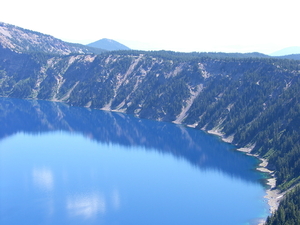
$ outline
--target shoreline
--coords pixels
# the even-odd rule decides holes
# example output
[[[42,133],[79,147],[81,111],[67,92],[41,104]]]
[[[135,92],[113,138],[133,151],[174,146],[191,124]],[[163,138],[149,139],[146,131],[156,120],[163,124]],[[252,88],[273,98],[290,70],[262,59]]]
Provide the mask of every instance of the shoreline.
[[[249,153],[253,150],[249,148],[248,151],[244,151],[247,149],[243,147],[242,151],[247,153],[247,155],[252,156],[258,158],[261,162],[256,169],[257,170],[264,173],[268,173],[270,177],[266,179],[266,185],[269,186],[266,190],[266,194],[264,197],[266,200],[269,206],[269,213],[272,214],[278,209],[279,205],[280,202],[285,193],[276,188],[276,179],[274,175],[274,171],[272,171],[266,168],[268,164],[267,160],[262,158],[257,155]],[[260,220],[262,221],[259,221],[258,225],[264,225],[266,221],[264,220]],[[240,151],[239,149],[236,150]]]
[[[266,194],[264,197],[266,200],[269,206],[269,213],[271,214],[275,212],[278,208],[281,200],[285,193],[276,188],[276,178],[274,175],[274,171],[272,171],[267,168],[268,162],[267,160],[262,158],[255,154],[251,154],[251,150],[252,150],[254,146],[250,147],[236,148],[237,151],[243,152],[248,155],[251,156],[255,157],[261,161],[257,167],[256,166],[256,170],[257,170],[264,173],[268,173],[270,177],[266,179],[266,185],[269,186],[266,190]],[[234,136],[230,136],[226,138],[225,138],[223,134],[217,130],[210,130],[205,132],[215,135],[221,138],[224,142],[228,143],[232,143],[233,137]],[[265,222],[265,220],[261,220],[258,224],[259,225],[263,225]]]

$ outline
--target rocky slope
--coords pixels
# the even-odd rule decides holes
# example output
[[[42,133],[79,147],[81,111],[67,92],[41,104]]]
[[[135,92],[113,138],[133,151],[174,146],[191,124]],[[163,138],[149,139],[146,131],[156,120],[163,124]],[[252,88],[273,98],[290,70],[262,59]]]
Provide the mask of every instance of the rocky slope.
[[[98,54],[104,52],[105,50],[82,45],[78,44],[75,44],[64,42],[52,36],[29,30],[25,29],[12,25],[0,22],[0,45],[4,48],[12,50],[19,53],[30,52],[40,52],[57,54],[61,54],[65,55],[73,53],[88,53],[92,54],[93,53]]]

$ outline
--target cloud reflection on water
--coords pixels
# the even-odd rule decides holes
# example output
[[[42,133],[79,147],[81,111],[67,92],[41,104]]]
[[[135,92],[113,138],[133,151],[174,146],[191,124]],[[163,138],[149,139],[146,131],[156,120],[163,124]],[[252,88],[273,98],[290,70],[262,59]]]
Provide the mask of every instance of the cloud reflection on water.
[[[45,191],[52,191],[54,187],[54,178],[53,173],[50,169],[46,168],[34,168],[32,172],[33,182],[37,187]]]
[[[118,190],[114,189],[116,190],[113,190],[111,197],[112,203],[113,208],[116,210],[117,210],[119,209],[121,205],[120,196]]]
[[[81,216],[87,219],[95,216],[100,213],[105,215],[107,208],[107,204],[106,204],[104,196],[101,195],[96,193],[91,193],[93,194],[69,196],[67,199],[66,207],[68,212],[70,216]]]
[[[109,212],[109,208],[111,208],[115,211],[119,210],[121,206],[121,203],[119,191],[115,189],[107,196],[94,192],[93,192],[86,194],[70,195],[67,197],[66,204],[66,208],[69,216],[74,217],[82,217],[85,219],[89,219],[95,217],[96,217],[100,214],[103,215]]]

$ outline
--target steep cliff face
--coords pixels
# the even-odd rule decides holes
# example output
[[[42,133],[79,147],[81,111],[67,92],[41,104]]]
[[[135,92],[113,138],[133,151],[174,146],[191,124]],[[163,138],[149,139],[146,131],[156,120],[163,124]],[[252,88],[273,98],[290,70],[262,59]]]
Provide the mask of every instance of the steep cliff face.
[[[12,25],[0,22],[0,45],[4,48],[6,48],[19,53],[26,52],[41,52],[57,54],[61,54],[65,55],[73,53],[96,53],[96,54],[104,52],[105,50],[82,45],[78,44],[75,44],[64,42],[52,36],[29,30],[25,29]]]
[[[182,122],[185,115],[195,99],[202,89],[202,83],[206,78],[207,74],[202,75],[202,65],[197,63],[194,65],[184,62],[176,62],[148,55],[140,54],[108,54],[96,56],[97,55],[75,55],[62,57],[52,56],[43,56],[43,58],[32,55],[19,55],[15,53],[9,53],[11,57],[4,57],[1,64],[2,72],[1,81],[2,95],[9,97],[19,97],[43,99],[55,101],[63,101],[75,105],[136,114],[138,116],[159,120],[162,120]],[[180,119],[176,118],[180,113]],[[173,104],[165,104],[169,102]]]

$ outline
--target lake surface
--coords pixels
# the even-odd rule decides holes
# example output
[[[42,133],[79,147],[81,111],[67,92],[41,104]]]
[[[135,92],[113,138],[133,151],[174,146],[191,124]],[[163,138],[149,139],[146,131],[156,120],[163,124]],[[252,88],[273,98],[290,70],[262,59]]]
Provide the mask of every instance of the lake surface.
[[[265,219],[268,215],[269,208],[264,198],[265,190],[263,183],[264,174],[255,171],[258,160],[234,150],[233,146],[221,142],[217,137],[206,134],[201,131],[173,124],[140,119],[127,115],[67,106],[59,103],[0,98],[0,225],[18,225],[22,224],[39,225],[75,225],[192,225],[234,225],[257,224],[260,219]]]

